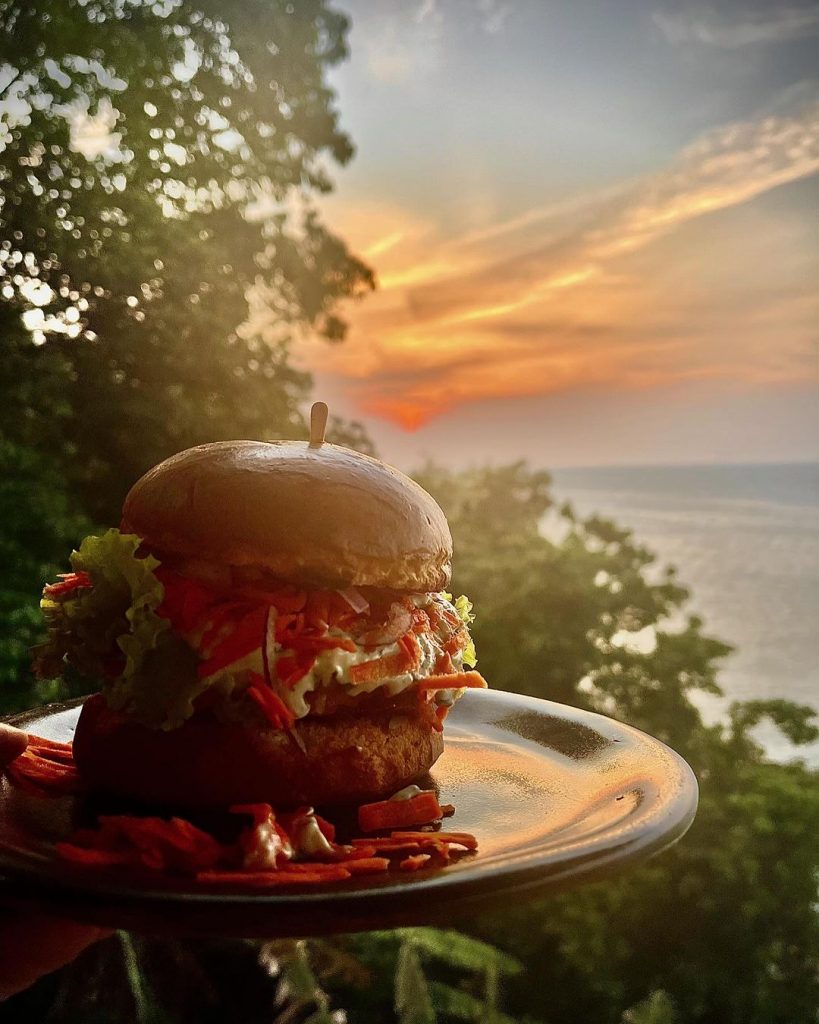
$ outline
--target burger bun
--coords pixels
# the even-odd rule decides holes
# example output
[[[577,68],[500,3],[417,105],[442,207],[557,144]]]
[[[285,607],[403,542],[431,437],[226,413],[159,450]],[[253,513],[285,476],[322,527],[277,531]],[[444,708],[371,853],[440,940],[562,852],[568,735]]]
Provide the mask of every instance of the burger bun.
[[[417,593],[445,590],[451,575],[452,540],[444,514],[432,497],[407,476],[377,460],[356,451],[326,443],[316,446],[294,441],[224,441],[188,449],[164,461],[144,475],[128,493],[123,509],[122,530],[137,534],[158,553],[238,567],[256,567],[297,586],[327,588],[373,586]]]

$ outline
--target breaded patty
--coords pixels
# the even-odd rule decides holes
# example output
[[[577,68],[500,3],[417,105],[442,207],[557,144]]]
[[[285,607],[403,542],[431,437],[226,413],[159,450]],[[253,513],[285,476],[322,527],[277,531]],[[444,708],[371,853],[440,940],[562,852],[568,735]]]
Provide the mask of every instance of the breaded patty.
[[[295,737],[256,718],[226,723],[208,712],[199,712],[172,733],[147,728],[110,709],[100,694],[87,699],[79,719],[74,742],[74,758],[84,780],[95,790],[106,791],[154,805],[189,807],[226,807],[235,803],[265,802],[280,806],[360,803],[389,796],[428,771],[443,751],[442,734],[433,727],[425,708],[372,710],[366,715],[341,713],[327,716],[310,716],[294,724]]]

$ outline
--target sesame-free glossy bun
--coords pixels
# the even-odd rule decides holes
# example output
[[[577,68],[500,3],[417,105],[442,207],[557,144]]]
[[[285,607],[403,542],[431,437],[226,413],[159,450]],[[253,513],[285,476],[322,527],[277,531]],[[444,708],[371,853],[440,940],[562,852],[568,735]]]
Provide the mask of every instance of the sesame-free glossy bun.
[[[443,751],[442,737],[420,713],[396,711],[365,715],[339,714],[325,718],[308,716],[294,724],[304,750],[287,733],[249,718],[247,722],[222,722],[206,712],[199,712],[177,729],[165,732],[148,728],[109,708],[101,693],[88,698],[81,711],[72,749],[80,775],[91,789],[163,807],[224,808],[237,803],[266,802],[278,807],[359,803],[387,797],[427,772]]]
[[[443,590],[451,578],[452,541],[444,514],[431,496],[407,476],[377,460],[356,451],[325,443],[313,448],[307,442],[226,441],[191,448],[164,461],[144,475],[130,490],[123,508],[122,530],[140,535],[152,547],[164,553],[229,565],[258,567],[296,585],[318,587],[380,586],[398,590],[425,592]]]

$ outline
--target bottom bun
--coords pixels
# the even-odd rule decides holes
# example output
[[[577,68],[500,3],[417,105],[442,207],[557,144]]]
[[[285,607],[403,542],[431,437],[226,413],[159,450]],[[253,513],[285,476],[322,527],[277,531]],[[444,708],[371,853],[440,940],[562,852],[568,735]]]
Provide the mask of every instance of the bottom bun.
[[[355,716],[348,714],[300,719],[294,727],[304,749],[287,733],[260,722],[222,722],[206,712],[198,712],[181,727],[167,732],[145,727],[110,709],[101,693],[85,701],[76,729],[73,750],[80,776],[92,789],[156,805],[223,809],[237,803],[265,802],[278,806],[360,803],[387,797],[427,772],[443,751],[443,737],[419,714],[401,711]]]

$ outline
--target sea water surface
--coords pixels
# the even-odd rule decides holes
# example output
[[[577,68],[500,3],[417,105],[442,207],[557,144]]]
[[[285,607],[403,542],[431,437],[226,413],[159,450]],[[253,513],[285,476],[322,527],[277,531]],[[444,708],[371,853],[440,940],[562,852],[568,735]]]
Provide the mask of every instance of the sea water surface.
[[[632,529],[637,538],[656,553],[660,562],[677,565],[680,580],[693,593],[687,609],[704,617],[706,632],[734,645],[736,649],[724,662],[719,678],[727,699],[719,703],[709,698],[698,702],[709,720],[722,713],[730,700],[783,698],[819,707],[819,462],[771,465],[616,467],[553,470],[555,498],[570,501],[580,514],[601,513]],[[819,766],[819,743],[795,749],[775,728],[762,727],[756,734],[772,757],[783,760],[799,756]]]

